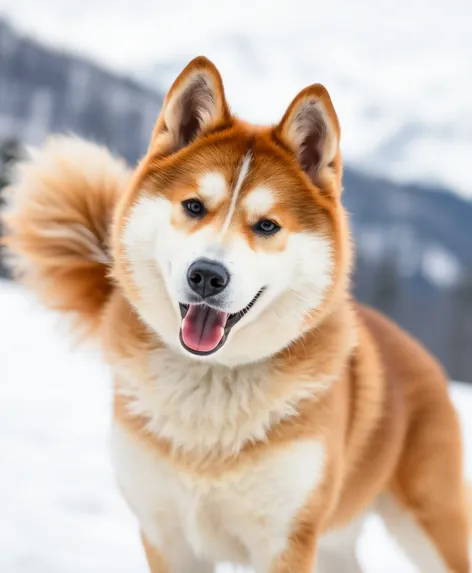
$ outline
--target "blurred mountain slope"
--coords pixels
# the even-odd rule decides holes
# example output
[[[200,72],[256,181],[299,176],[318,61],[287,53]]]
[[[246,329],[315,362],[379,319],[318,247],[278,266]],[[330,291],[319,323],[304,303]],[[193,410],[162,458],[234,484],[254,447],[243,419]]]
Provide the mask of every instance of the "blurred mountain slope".
[[[472,203],[436,185],[403,184],[363,172],[347,163],[344,180],[344,201],[351,215],[357,248],[358,262],[354,284],[357,297],[385,311],[418,336],[442,359],[456,378],[472,379],[472,358],[463,341],[471,340],[472,310]],[[74,132],[105,144],[133,164],[145,151],[152,128],[162,102],[162,93],[118,73],[106,70],[92,62],[44,45],[18,33],[0,18],[0,147],[2,138],[8,148],[12,138],[25,143],[39,144],[50,132]],[[168,86],[172,69],[178,66],[174,63],[155,68],[155,82]]]

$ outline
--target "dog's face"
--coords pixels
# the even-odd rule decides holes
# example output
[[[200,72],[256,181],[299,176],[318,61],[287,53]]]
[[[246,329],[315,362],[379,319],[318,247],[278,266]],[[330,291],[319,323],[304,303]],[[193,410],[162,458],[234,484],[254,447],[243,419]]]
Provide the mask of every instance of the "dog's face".
[[[309,328],[311,316],[324,305],[340,276],[338,251],[341,247],[338,218],[341,213],[338,199],[341,168],[338,149],[339,128],[329,97],[322,86],[314,86],[302,92],[290,107],[281,123],[276,128],[258,128],[244,124],[230,115],[218,72],[206,59],[198,58],[185,69],[170,91],[155,130],[149,152],[138,170],[132,189],[119,210],[117,264],[121,271],[115,272],[141,316],[167,344],[190,356],[231,365],[257,360],[279,351]]]

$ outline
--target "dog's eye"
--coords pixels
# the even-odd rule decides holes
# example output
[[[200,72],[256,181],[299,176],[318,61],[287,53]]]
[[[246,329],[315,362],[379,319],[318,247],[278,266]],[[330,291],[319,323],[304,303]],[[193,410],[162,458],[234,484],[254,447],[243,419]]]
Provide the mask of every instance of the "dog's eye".
[[[260,235],[266,235],[266,236],[275,234],[279,231],[281,227],[276,223],[268,219],[262,219],[252,227],[254,232]]]
[[[188,215],[194,218],[201,218],[205,216],[206,210],[203,204],[200,200],[196,199],[190,199],[182,202],[182,206]]]

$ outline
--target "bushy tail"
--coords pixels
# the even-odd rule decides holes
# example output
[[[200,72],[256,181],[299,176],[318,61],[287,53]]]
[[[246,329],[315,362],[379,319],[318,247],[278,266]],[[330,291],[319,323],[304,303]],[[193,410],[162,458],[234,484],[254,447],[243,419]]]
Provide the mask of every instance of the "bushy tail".
[[[32,152],[30,158],[18,166],[17,181],[5,190],[6,208],[2,216],[6,230],[3,241],[9,253],[8,261],[15,277],[37,293],[48,307],[75,314],[82,326],[91,331],[97,326],[103,306],[109,297],[113,287],[108,275],[109,269],[108,240],[113,211],[119,197],[130,179],[130,172],[123,162],[112,156],[109,151],[95,144],[71,136],[55,136],[40,149]]]

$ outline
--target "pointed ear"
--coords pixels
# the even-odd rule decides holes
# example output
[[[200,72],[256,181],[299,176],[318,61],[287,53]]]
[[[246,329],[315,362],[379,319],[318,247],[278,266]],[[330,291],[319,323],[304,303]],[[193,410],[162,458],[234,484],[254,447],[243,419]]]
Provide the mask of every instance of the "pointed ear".
[[[225,98],[223,85],[221,77],[215,65],[204,57],[197,57],[189,63],[174,82],[166,97],[152,136],[151,149],[156,152],[166,155],[182,149],[201,135],[220,124],[229,122],[231,115]]]
[[[299,93],[289,107],[280,123],[275,129],[276,136],[294,153],[300,166],[314,184],[322,189],[335,186],[336,192],[340,193],[342,164],[339,150],[340,128],[337,116],[326,88],[320,84],[315,84],[306,88]]]

